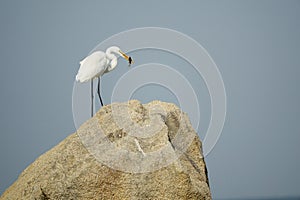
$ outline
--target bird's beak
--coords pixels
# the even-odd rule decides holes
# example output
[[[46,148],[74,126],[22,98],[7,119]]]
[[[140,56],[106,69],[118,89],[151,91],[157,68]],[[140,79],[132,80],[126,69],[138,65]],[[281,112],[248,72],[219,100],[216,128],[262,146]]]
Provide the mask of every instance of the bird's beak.
[[[124,58],[128,61],[129,60],[129,56],[125,54],[125,53],[120,50],[121,51],[119,51]]]
[[[122,57],[123,57],[129,62],[129,66],[134,63],[133,59],[120,50],[119,52],[121,53]]]

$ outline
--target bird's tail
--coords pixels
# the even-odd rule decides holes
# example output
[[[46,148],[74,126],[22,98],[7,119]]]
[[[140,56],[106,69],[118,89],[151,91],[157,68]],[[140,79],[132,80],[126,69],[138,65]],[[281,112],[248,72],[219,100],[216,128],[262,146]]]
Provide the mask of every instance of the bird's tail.
[[[89,79],[85,76],[81,75],[83,74],[78,73],[75,78],[76,80],[77,81],[81,83],[83,83],[88,81],[91,79]]]
[[[83,82],[82,78],[78,75],[80,74],[77,74],[76,77],[76,81],[79,82]]]

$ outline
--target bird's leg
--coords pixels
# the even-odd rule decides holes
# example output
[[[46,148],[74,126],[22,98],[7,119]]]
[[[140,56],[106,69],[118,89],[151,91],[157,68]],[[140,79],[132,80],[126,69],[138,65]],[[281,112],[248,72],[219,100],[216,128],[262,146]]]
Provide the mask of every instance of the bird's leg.
[[[93,90],[93,78],[91,81],[91,117],[93,117],[93,101],[94,97]]]
[[[98,88],[97,92],[100,100],[101,106],[103,106],[103,102],[100,94],[100,77],[98,77]]]

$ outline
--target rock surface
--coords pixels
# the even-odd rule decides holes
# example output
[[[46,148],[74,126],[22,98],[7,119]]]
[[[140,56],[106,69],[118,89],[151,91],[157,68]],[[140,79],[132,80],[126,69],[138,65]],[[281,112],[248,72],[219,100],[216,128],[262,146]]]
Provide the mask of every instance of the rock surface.
[[[115,103],[102,107],[95,116],[82,125],[77,132],[69,136],[56,146],[41,156],[24,170],[16,182],[11,185],[3,194],[0,199],[42,199],[141,199],[211,199],[205,163],[202,154],[201,142],[192,127],[186,114],[182,113],[179,108],[173,104],[156,101],[144,104],[134,100],[124,103]]]

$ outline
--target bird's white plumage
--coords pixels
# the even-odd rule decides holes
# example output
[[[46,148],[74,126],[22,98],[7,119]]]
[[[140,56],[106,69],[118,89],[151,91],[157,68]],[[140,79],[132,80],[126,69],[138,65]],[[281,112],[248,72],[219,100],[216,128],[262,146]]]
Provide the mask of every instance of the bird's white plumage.
[[[97,51],[88,56],[80,62],[80,67],[78,72],[76,76],[76,80],[80,82],[86,82],[96,77],[100,76],[105,72],[107,68],[109,63],[105,53],[101,51]]]
[[[126,54],[121,51],[119,47],[113,46],[109,48],[108,48],[105,53],[101,51],[97,51],[88,56],[81,61],[80,62],[80,67],[78,72],[76,76],[76,81],[82,82],[86,82],[95,78],[103,75],[103,74],[112,70],[116,67],[117,63],[117,57],[120,56],[124,57],[126,60],[132,59],[126,55]],[[132,60],[129,62],[131,63],[133,61]]]

